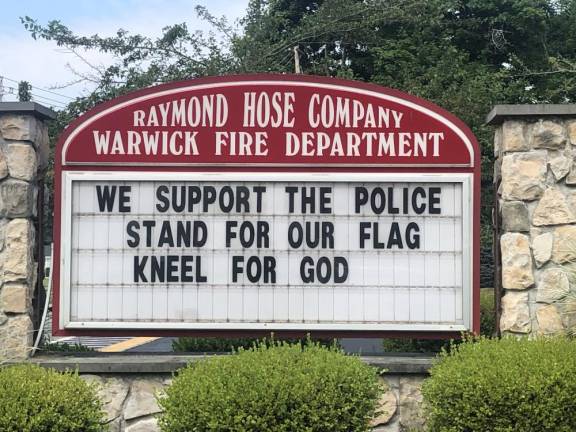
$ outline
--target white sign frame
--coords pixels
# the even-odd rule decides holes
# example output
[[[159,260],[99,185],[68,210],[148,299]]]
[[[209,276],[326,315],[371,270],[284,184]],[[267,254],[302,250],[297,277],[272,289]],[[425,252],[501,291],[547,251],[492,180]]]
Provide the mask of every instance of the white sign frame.
[[[473,173],[351,173],[333,172],[329,173],[231,172],[150,172],[145,173],[130,171],[85,171],[81,172],[67,171],[62,173],[63,178],[61,195],[63,199],[61,209],[62,220],[60,262],[60,273],[59,324],[61,329],[108,330],[216,330],[232,331],[236,330],[293,331],[371,331],[454,332],[471,331],[473,324],[473,257],[474,243],[472,215],[474,182]],[[463,289],[462,296],[463,324],[422,324],[360,323],[334,323],[216,322],[155,322],[119,321],[70,321],[71,309],[70,292],[71,288],[72,236],[72,183],[84,181],[203,181],[224,182],[228,181],[285,182],[293,181],[302,182],[347,182],[386,183],[397,182],[462,183],[462,275]]]

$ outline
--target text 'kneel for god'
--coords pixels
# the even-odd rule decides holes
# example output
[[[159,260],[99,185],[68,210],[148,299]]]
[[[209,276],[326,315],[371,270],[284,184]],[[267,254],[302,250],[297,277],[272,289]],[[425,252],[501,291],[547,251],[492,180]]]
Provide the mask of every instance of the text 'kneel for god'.
[[[214,244],[212,237],[222,237],[226,249],[231,250],[229,283],[254,283],[275,284],[277,279],[278,253],[272,245],[275,219],[265,212],[266,201],[274,199],[266,186],[188,185],[161,184],[154,187],[153,196],[149,197],[154,203],[155,218],[136,214],[125,223],[126,246],[137,253],[133,258],[133,283],[211,283],[202,265],[209,256],[208,247]],[[401,222],[393,216],[441,215],[441,187],[402,187],[363,185],[351,188],[350,213],[357,221],[354,228],[360,250],[420,250],[422,227],[415,221]],[[347,281],[350,270],[346,257],[331,254],[314,258],[305,254],[305,250],[334,250],[338,235],[333,218],[335,204],[333,187],[329,186],[303,186],[289,185],[280,189],[287,217],[293,216],[299,220],[288,220],[284,235],[290,250],[303,252],[299,262],[299,276],[302,283],[341,284]],[[95,185],[99,213],[133,214],[131,185]],[[216,215],[224,216],[223,229],[210,232],[208,220]],[[248,248],[271,251],[269,254],[244,255],[243,251]],[[165,255],[143,254],[144,248],[169,250]],[[176,220],[167,216],[190,214],[190,218]],[[301,220],[304,215],[317,216],[311,221]],[[378,216],[385,217],[393,221],[373,221]],[[354,235],[353,230],[339,235]],[[186,249],[193,249],[195,254],[188,254]],[[243,216],[252,216],[249,221]]]

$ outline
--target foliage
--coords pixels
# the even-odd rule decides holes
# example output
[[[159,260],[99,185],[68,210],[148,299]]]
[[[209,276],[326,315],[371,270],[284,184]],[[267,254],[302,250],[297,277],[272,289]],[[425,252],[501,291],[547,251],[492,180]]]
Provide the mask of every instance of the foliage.
[[[435,353],[440,351],[444,348],[447,348],[450,344],[450,340],[444,339],[424,339],[402,338],[394,338],[390,339],[384,339],[382,343],[384,352],[391,353]]]
[[[494,288],[483,288],[480,293],[480,334],[487,337],[494,336],[496,332],[496,318],[495,309]]]
[[[312,432],[369,431],[368,424],[375,412],[380,394],[383,390],[377,376],[377,370],[365,364],[358,358],[344,355],[337,347],[323,347],[319,344],[310,341],[305,344],[291,344],[284,342],[261,344],[246,350],[240,349],[232,355],[212,358],[191,364],[176,376],[171,386],[166,389],[166,396],[159,399],[159,404],[165,411],[159,422],[162,430],[173,432],[195,431],[276,432],[307,431]]]
[[[54,342],[50,343],[47,343],[40,346],[39,350],[45,353],[64,353],[68,352],[72,353],[85,352],[93,352],[94,349],[77,343],[73,344]]]
[[[32,97],[31,92],[31,86],[29,82],[25,81],[20,81],[18,84],[18,99],[21,103],[22,102],[30,101]]]
[[[511,338],[499,339],[481,338],[477,340],[470,339],[442,353],[438,361],[431,369],[431,376],[423,385],[423,393],[428,419],[429,431],[510,432],[519,431],[566,432],[576,430],[576,342],[569,339],[559,338],[537,339],[532,340]]]
[[[235,349],[251,347],[257,340],[253,338],[239,338],[235,339],[215,338],[204,338],[180,337],[172,341],[172,349],[176,352],[229,352]]]
[[[21,18],[22,23],[34,39],[42,39],[55,42],[58,46],[67,48],[91,68],[89,73],[76,73],[79,81],[89,82],[97,87],[89,96],[79,98],[68,105],[66,111],[70,120],[100,102],[111,99],[127,92],[165,82],[192,78],[200,76],[225,74],[234,71],[235,60],[224,47],[234,36],[233,30],[224,19],[214,18],[204,7],[196,6],[197,14],[212,24],[217,31],[226,38],[225,43],[213,33],[190,30],[185,22],[166,26],[159,37],[153,38],[143,35],[133,35],[121,28],[114,36],[102,37],[98,35],[86,36],[78,36],[59,21],[54,20],[43,26],[28,16]],[[89,63],[83,56],[84,50],[93,50],[114,55],[117,59],[116,63],[104,68]]]
[[[96,396],[95,389],[85,382],[75,372],[61,373],[51,369],[46,369],[35,365],[27,364],[0,368],[0,430],[4,432],[94,432],[106,430],[103,424],[104,419],[100,403]]]
[[[275,335],[271,334],[270,339],[261,340],[256,338],[235,338],[231,339],[214,337],[210,338],[204,338],[182,337],[173,340],[172,345],[173,351],[178,352],[229,352],[237,350],[240,348],[246,349],[250,348],[259,343],[269,344],[274,342]],[[337,345],[337,340],[323,339],[317,342],[324,346],[330,346]],[[306,341],[305,339],[290,339],[284,341],[291,343],[302,343]]]

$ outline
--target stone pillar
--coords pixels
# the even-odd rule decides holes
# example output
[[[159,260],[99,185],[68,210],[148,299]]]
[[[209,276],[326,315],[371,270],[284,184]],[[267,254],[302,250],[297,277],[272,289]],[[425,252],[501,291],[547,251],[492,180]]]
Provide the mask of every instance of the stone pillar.
[[[525,335],[548,335],[562,333],[576,327],[576,299],[570,281],[576,267],[570,269],[570,263],[576,263],[576,105],[501,105],[495,107],[488,116],[487,123],[496,126],[494,145],[496,160],[494,178],[499,187],[498,191],[500,219],[501,283],[502,290],[500,328],[503,334],[509,333]]]
[[[27,357],[32,346],[33,327],[32,320],[32,299],[37,277],[37,263],[35,259],[35,252],[41,239],[36,238],[38,184],[47,166],[49,153],[48,132],[45,121],[56,116],[51,110],[32,102],[1,102],[0,107],[0,361],[22,359]]]

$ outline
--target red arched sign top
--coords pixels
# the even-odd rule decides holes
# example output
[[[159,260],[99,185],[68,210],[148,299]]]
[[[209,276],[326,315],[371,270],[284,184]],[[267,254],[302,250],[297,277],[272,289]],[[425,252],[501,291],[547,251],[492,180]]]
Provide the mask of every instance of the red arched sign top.
[[[390,89],[368,84],[338,79],[287,75],[248,75],[197,79],[167,84],[140,90],[96,107],[72,123],[60,140],[60,163],[64,166],[80,165],[135,166],[201,166],[212,165],[245,166],[301,166],[444,167],[474,167],[477,145],[471,132],[462,122],[446,111],[424,100]]]

